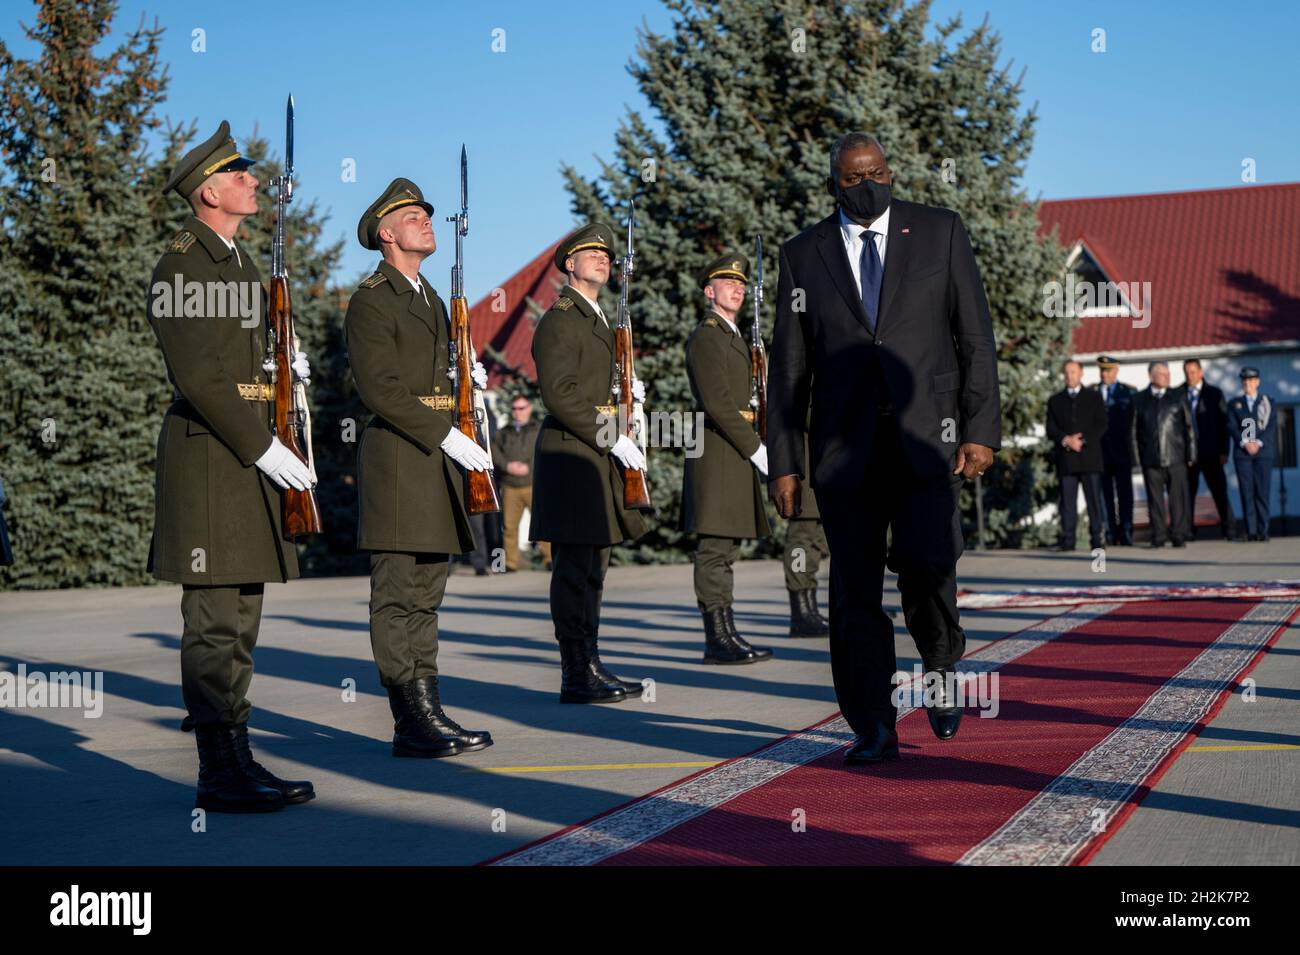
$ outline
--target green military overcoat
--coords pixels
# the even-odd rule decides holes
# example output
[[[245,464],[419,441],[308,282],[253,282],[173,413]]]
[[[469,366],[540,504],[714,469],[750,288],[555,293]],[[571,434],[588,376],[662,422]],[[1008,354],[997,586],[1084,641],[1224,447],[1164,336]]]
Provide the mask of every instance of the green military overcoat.
[[[752,423],[741,415],[749,409],[751,382],[750,344],[712,311],[697,326],[686,343],[687,371],[696,411],[704,414],[702,454],[685,458],[681,529],[689,533],[735,538],[758,538],[771,534],[764,503],[765,488],[751,460],[761,443]]]
[[[532,350],[542,396],[548,412],[539,431],[534,459],[533,501],[530,540],[605,546],[639,538],[648,528],[640,511],[624,508],[622,466],[599,437],[613,429],[600,426],[597,407],[610,404],[614,359],[614,334],[582,295],[566,285],[554,305],[543,315],[535,329]]]
[[[238,257],[210,227],[191,215],[169,243],[150,280],[147,318],[161,347],[176,399],[163,418],[157,446],[155,523],[148,566],[156,578],[185,584],[218,586],[287,580],[299,575],[295,547],[282,536],[280,489],[253,464],[271,447],[273,412],[270,400],[244,400],[237,385],[265,385],[266,301],[260,273],[246,250],[236,243]]]
[[[424,281],[429,305],[400,271],[385,261],[352,295],[345,320],[347,350],[358,394],[372,416],[362,433],[358,455],[358,547],[364,550],[460,554],[473,549],[473,536],[464,502],[464,471],[439,448],[453,426],[453,411],[430,408],[419,397],[450,398],[453,392],[449,377],[449,329],[445,304]]]

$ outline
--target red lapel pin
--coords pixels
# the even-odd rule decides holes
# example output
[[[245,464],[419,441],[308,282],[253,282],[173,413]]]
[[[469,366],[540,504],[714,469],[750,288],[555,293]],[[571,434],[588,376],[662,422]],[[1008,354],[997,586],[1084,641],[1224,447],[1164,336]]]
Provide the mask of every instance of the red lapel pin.
[[[910,233],[910,228],[904,228],[900,230],[900,234],[906,234]]]

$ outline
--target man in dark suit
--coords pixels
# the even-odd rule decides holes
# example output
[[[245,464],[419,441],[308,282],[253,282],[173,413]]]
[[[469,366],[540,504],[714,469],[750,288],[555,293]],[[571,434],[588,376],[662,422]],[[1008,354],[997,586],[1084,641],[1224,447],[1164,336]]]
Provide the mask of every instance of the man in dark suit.
[[[970,241],[957,213],[890,198],[892,174],[879,141],[861,132],[839,138],[831,150],[827,188],[839,206],[829,217],[783,244],[769,379],[769,492],[783,518],[799,514],[802,481],[807,479],[816,492],[831,553],[830,643],[837,700],[857,739],[844,758],[848,763],[873,763],[899,754],[891,686],[896,667],[892,619],[881,607],[885,566],[897,572],[905,619],[927,672],[927,714],[938,738],[952,738],[960,720],[952,673],[966,646],[956,607],[955,565],[963,545],[957,497],[961,482],[986,471],[1000,442],[1000,402],[992,324]],[[805,460],[805,426],[811,404],[809,460]]]
[[[1082,484],[1089,517],[1090,546],[1094,549],[1104,546],[1103,529],[1105,519],[1102,511],[1100,481],[1102,466],[1101,440],[1107,428],[1107,412],[1099,393],[1082,387],[1082,365],[1070,359],[1063,366],[1066,388],[1049,398],[1046,422],[1047,437],[1055,449],[1057,470],[1061,488],[1061,536],[1059,550],[1074,551],[1077,520],[1077,496]]]
[[[1204,381],[1204,374],[1200,361],[1192,357],[1183,363],[1185,384],[1180,388],[1191,409],[1194,428],[1197,436],[1198,458],[1189,468],[1189,493],[1192,509],[1191,537],[1196,537],[1194,518],[1196,498],[1202,474],[1213,497],[1220,520],[1220,531],[1225,540],[1237,539],[1234,517],[1227,495],[1227,484],[1224,468],[1227,462],[1229,445],[1227,404],[1222,391]]]
[[[1103,470],[1101,480],[1103,502],[1106,509],[1110,543],[1126,546],[1132,546],[1133,489],[1132,484],[1133,463],[1129,435],[1135,389],[1118,380],[1119,363],[1112,357],[1104,355],[1097,358],[1101,379],[1100,384],[1091,387],[1100,394],[1107,411],[1108,427],[1102,439]]]
[[[1199,455],[1190,409],[1182,393],[1169,387],[1170,372],[1165,362],[1154,362],[1149,366],[1150,386],[1135,396],[1133,417],[1130,427],[1131,454],[1142,468],[1148,502],[1153,548],[1163,547],[1167,535],[1174,547],[1183,547],[1190,532],[1190,509],[1188,467]],[[1168,492],[1168,510],[1164,504]]]

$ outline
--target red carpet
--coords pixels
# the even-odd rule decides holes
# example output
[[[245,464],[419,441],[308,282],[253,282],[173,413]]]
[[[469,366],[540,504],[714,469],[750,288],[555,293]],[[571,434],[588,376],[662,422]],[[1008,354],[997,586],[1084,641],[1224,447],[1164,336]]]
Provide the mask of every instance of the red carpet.
[[[923,712],[900,710],[901,759],[873,767],[845,768],[840,759],[850,731],[838,716],[746,756],[714,767],[497,860],[497,864],[707,865],[712,864],[1067,864],[1085,861],[1120,825],[1180,750],[1213,716],[1238,678],[1248,672],[1298,608],[1296,600],[1184,600],[1086,605],[987,646],[963,660],[962,670],[997,675],[997,716],[985,719],[968,707],[958,738],[945,743],[934,739]]]

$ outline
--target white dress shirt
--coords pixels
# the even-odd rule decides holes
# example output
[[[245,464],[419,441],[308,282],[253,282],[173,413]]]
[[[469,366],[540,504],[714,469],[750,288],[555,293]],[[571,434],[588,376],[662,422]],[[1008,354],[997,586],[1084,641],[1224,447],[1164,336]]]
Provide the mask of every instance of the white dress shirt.
[[[727,325],[735,334],[739,335],[739,328],[730,319],[715,307],[714,306],[713,313],[716,317],[722,318]]]
[[[421,294],[424,300],[426,305],[430,305],[429,300],[420,276],[417,274],[417,278],[412,278],[403,274],[412,285],[413,288]]]
[[[577,289],[570,286],[573,290],[589,303],[608,328],[609,324],[607,319],[599,305]]]
[[[228,240],[205,222],[200,219],[198,221],[206,227],[234,253],[238,267],[242,268],[242,259],[238,249],[233,240]]]
[[[887,207],[884,213],[873,222],[869,228],[862,226],[848,217],[841,208],[839,214],[842,237],[855,284],[855,288],[861,289],[861,277],[860,270],[863,247],[863,233],[870,231],[875,242],[883,271],[885,265],[890,213],[891,209]]]

